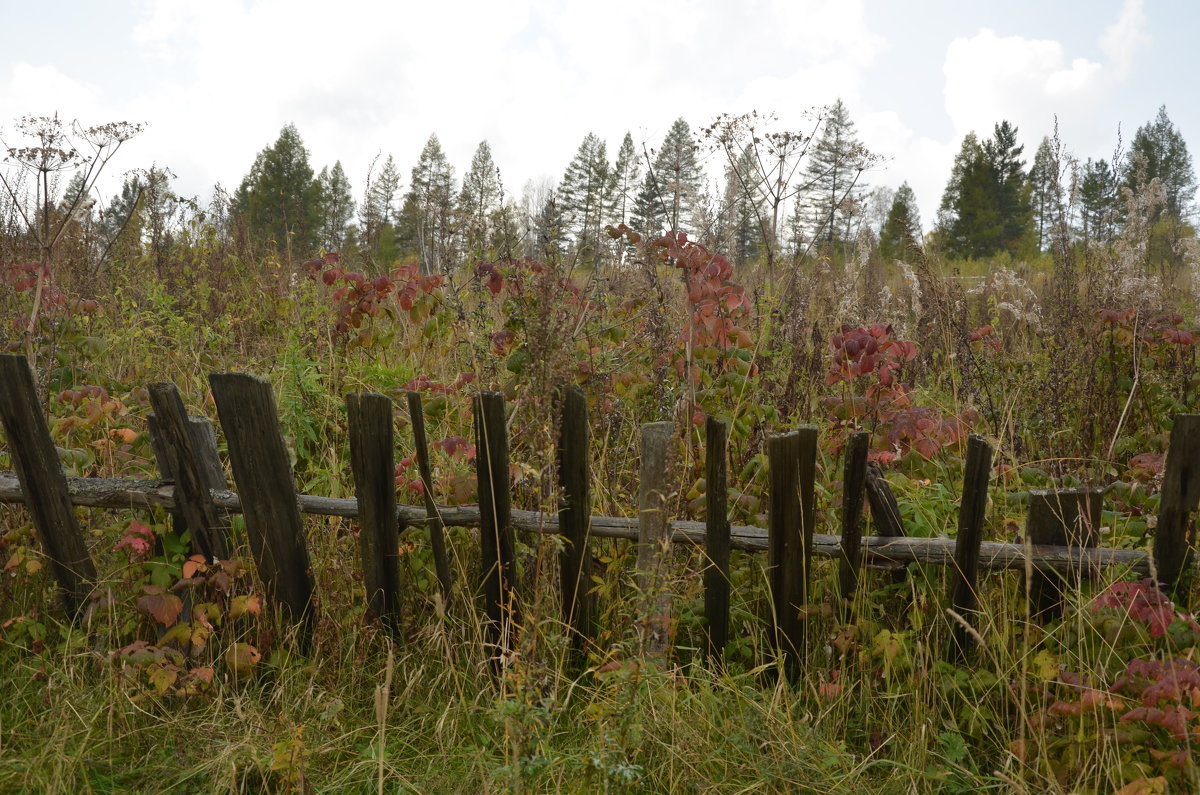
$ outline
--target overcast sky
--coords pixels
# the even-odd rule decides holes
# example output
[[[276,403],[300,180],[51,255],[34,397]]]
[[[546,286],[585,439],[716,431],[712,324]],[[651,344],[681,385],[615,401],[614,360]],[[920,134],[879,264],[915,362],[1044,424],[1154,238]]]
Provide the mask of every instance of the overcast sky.
[[[12,140],[14,117],[53,113],[88,124],[114,120],[145,121],[150,126],[112,164],[117,171],[158,163],[177,174],[176,190],[208,200],[215,182],[235,189],[260,150],[274,141],[283,125],[294,121],[310,151],[315,171],[340,159],[359,193],[374,154],[393,154],[406,180],[430,132],[436,132],[460,177],[480,140],[488,139],[508,192],[517,196],[529,179],[559,178],[586,132],[606,138],[611,159],[625,132],[654,148],[677,116],[699,128],[721,112],[774,111],[787,129],[800,127],[799,111],[843,98],[865,144],[888,160],[867,178],[870,185],[913,185],[927,232],[956,152],[968,130],[986,136],[1001,118],[1015,122],[1028,159],[1057,119],[1062,143],[1078,157],[1110,157],[1122,132],[1125,142],[1164,105],[1195,157],[1200,157],[1200,62],[1195,37],[1200,28],[1200,4],[1187,0],[720,0],[558,0],[383,2],[360,0],[61,0],[55,3],[0,0],[6,34],[0,53],[0,135]]]

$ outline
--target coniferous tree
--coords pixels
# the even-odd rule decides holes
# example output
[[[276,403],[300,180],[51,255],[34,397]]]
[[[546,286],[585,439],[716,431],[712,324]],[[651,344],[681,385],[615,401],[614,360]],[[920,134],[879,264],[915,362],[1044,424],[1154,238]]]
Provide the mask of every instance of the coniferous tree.
[[[1117,176],[1113,169],[1105,159],[1094,160],[1088,159],[1084,165],[1079,184],[1079,235],[1087,242],[1110,243],[1114,237],[1118,215],[1118,185]]]
[[[909,184],[905,181],[896,192],[891,207],[879,233],[879,253],[887,261],[898,260],[907,261],[915,251],[920,251],[922,235],[916,198]]]
[[[355,205],[351,190],[351,186],[339,159],[331,169],[323,168],[318,178],[321,191],[322,220],[320,238],[321,246],[327,251],[340,251],[344,246],[348,227],[354,215]]]
[[[261,151],[234,196],[235,209],[244,218],[248,232],[253,240],[294,258],[307,256],[317,248],[320,228],[320,189],[309,162],[309,155],[295,126],[290,123],[284,127],[275,143]]]
[[[1034,235],[1029,183],[1020,156],[1024,148],[1016,143],[1016,128],[1006,121],[995,125],[994,136],[981,145],[973,133],[967,135],[956,159],[939,209],[939,236],[950,256],[980,258],[1006,251],[1016,255]]]
[[[609,201],[607,212],[609,222],[613,225],[625,224],[635,226],[634,217],[641,176],[640,159],[635,149],[631,134],[627,132],[618,151],[611,175]],[[622,265],[630,252],[630,244],[618,242],[617,261]]]
[[[416,250],[423,273],[448,273],[455,258],[454,243],[456,228],[455,183],[454,170],[445,155],[436,134],[432,134],[424,147],[417,163],[412,170],[410,190],[405,199],[402,239]]]
[[[605,213],[610,201],[612,183],[610,166],[607,159],[605,142],[592,133],[588,132],[565,172],[558,191],[559,208],[564,215],[566,225],[576,242],[576,251],[581,261],[589,264],[594,263],[600,253],[601,231]]]
[[[869,154],[857,137],[854,124],[842,100],[838,99],[830,108],[821,134],[811,149],[805,172],[808,183],[806,202],[809,209],[812,234],[830,243],[836,240],[850,241],[855,238],[854,226],[862,214],[862,202],[867,186],[861,176],[871,162]]]
[[[1161,106],[1154,121],[1140,127],[1133,138],[1124,166],[1123,186],[1137,192],[1152,180],[1159,179],[1166,194],[1165,212],[1177,219],[1185,219],[1191,211],[1197,186],[1192,160],[1185,141],[1167,115],[1165,106]]]
[[[401,179],[393,157],[390,153],[379,170],[375,169],[376,158],[369,169],[361,209],[361,231],[359,242],[369,256],[379,255],[383,238],[389,234],[389,228],[394,228],[398,220],[396,201]]]
[[[753,147],[747,144],[738,160],[726,168],[721,234],[725,248],[734,264],[739,266],[756,258],[763,241],[764,199],[758,187],[758,177],[757,164]]]
[[[692,210],[701,188],[701,174],[697,160],[696,145],[689,126],[682,117],[674,122],[655,157],[652,169],[648,171],[636,203],[635,216],[642,222],[644,231],[653,236],[669,230],[688,231],[692,228]]]
[[[1049,245],[1054,235],[1065,223],[1066,209],[1065,194],[1061,179],[1063,165],[1049,137],[1043,137],[1035,154],[1029,173],[1029,180],[1031,195],[1031,204],[1039,251],[1045,250]]]
[[[489,143],[485,140],[480,143],[472,159],[471,166],[464,176],[459,202],[463,223],[463,242],[466,255],[473,261],[492,258],[494,235],[497,224],[496,214],[501,210],[503,197],[499,171],[494,161]]]

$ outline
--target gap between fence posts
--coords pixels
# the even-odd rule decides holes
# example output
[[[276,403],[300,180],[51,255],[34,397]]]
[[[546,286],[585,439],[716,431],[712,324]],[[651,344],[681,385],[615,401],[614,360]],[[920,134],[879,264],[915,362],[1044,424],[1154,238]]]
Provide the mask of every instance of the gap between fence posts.
[[[351,461],[358,507],[359,541],[368,610],[395,635],[399,635],[402,596],[399,569],[399,524],[397,520],[395,484],[394,435],[391,398],[381,394],[351,393],[345,397],[348,418]]]
[[[210,489],[225,487],[223,472],[218,477],[211,463],[204,463],[204,456],[215,453],[215,439],[210,443],[204,428],[193,424],[187,414],[175,384],[166,381],[149,384],[148,389],[153,414],[149,423],[155,455],[159,458],[161,474],[175,482],[178,495],[176,511],[191,534],[192,550],[204,555],[206,561],[230,559],[226,520],[213,504]]]
[[[80,618],[83,607],[92,591],[97,575],[76,516],[59,457],[37,394],[32,371],[24,354],[0,354],[0,419],[9,443],[10,455],[40,542],[59,587],[66,612],[74,619]]]
[[[265,379],[241,373],[212,373],[209,379],[241,502],[250,547],[269,598],[282,609],[285,619],[299,625],[301,646],[308,646],[315,617],[313,577],[287,449],[281,435],[278,415],[270,382]]]
[[[728,632],[730,601],[730,582],[729,577],[731,542],[728,513],[727,454],[728,422],[709,415],[706,420],[705,470],[706,478],[706,527],[705,542],[707,557],[704,573],[704,597],[707,628],[707,652],[709,659],[719,663],[728,640]]]
[[[1095,547],[1101,515],[1103,489],[1097,488],[1073,488],[1046,491],[1038,490],[1030,491],[1030,504],[1026,525],[1026,535],[1030,545],[1067,547],[1073,549]],[[1080,565],[1065,574],[1034,569],[1029,575],[1030,612],[1033,619],[1043,624],[1062,616],[1063,583],[1078,590],[1084,575],[1084,566]]]
[[[515,573],[509,470],[509,451],[504,397],[499,392],[482,392],[474,397],[474,421],[477,451],[476,456],[478,490],[480,513],[480,542],[483,588],[487,621],[485,629],[494,671],[498,671],[502,655],[513,647],[513,636],[519,616],[513,588]]]
[[[674,427],[670,422],[645,423],[641,428],[638,535],[637,587],[643,606],[643,616],[641,630],[641,646],[644,654],[664,654],[669,646],[671,622],[671,596],[667,587],[666,567],[664,557],[669,539],[669,529],[666,513],[667,492],[666,477],[667,454]]]
[[[964,661],[974,650],[977,631],[975,619],[978,606],[978,565],[988,498],[988,488],[993,450],[990,444],[981,436],[972,433],[968,440],[968,447],[964,470],[963,494],[960,509],[951,586],[951,641],[948,657],[952,662]]]
[[[1153,553],[1158,581],[1171,598],[1183,609],[1189,608],[1190,580],[1191,546],[1195,541],[1195,526],[1194,513],[1200,500],[1200,414],[1187,414],[1174,417],[1166,459],[1157,526],[1155,530]]]
[[[415,391],[407,391],[407,400],[415,447],[415,451],[422,485],[422,492],[435,568],[439,582],[443,611],[448,613],[451,607],[453,591],[453,582],[445,536],[444,523],[433,498],[432,472],[421,395]]]
[[[562,495],[558,516],[563,545],[559,555],[563,616],[568,632],[572,653],[578,668],[586,659],[585,650],[595,637],[595,619],[592,594],[592,564],[589,546],[590,520],[589,425],[586,395],[579,387],[574,386],[558,391],[557,402],[561,410],[558,446],[558,477]]]
[[[862,529],[862,519],[867,471],[867,462],[870,434],[866,432],[858,432],[850,435],[845,448],[845,459],[843,476],[841,554],[839,565],[839,587],[844,610],[849,616],[850,606],[858,587],[862,561],[861,549]]]

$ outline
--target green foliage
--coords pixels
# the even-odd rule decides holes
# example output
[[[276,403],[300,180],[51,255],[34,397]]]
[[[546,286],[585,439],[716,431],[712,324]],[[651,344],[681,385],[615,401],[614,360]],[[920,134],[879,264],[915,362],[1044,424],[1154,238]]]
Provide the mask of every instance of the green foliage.
[[[234,207],[245,219],[250,234],[256,242],[290,258],[302,260],[318,248],[321,230],[322,186],[314,177],[307,150],[295,126],[289,123],[281,131],[275,143],[261,151],[235,194]]]

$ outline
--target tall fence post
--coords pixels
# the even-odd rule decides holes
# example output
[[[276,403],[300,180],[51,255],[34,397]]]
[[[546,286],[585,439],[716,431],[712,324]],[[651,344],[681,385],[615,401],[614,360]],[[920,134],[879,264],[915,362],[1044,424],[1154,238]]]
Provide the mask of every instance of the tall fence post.
[[[731,547],[730,524],[728,515],[727,453],[728,423],[710,415],[706,421],[706,537],[707,562],[704,570],[705,610],[707,629],[707,652],[710,659],[720,662],[728,639],[730,596],[729,574]]]
[[[241,373],[212,373],[209,378],[242,506],[250,548],[269,597],[282,608],[286,619],[301,625],[301,643],[308,644],[314,619],[314,582],[288,454],[280,432],[279,419],[270,382],[265,379]]]
[[[667,487],[666,482],[666,465],[668,450],[674,427],[670,422],[645,423],[641,428],[637,586],[645,611],[641,634],[643,651],[652,654],[664,654],[670,642],[670,614],[671,596],[667,589],[665,564],[663,559],[669,536],[666,508]]]
[[[789,674],[797,674],[806,649],[806,615],[801,615],[807,606],[813,532],[815,524],[815,462],[817,431],[814,426],[804,426],[797,431],[771,437],[768,442],[770,492],[769,497],[769,567],[773,609],[775,646],[786,657]]]
[[[974,649],[974,620],[978,605],[978,566],[988,495],[988,488],[993,450],[990,444],[981,436],[973,434],[969,438],[964,473],[963,495],[960,509],[951,586],[952,636],[949,655],[952,661],[961,661],[968,657]]]
[[[1190,548],[1195,536],[1194,514],[1200,501],[1200,414],[1177,415],[1173,422],[1166,459],[1157,526],[1155,532],[1153,555],[1159,583],[1180,606],[1186,609],[1188,600],[1188,570],[1191,560]]]
[[[589,546],[590,524],[589,427],[586,396],[580,388],[573,386],[560,391],[558,403],[562,407],[558,445],[558,474],[562,497],[559,512],[559,529],[564,541],[559,557],[564,621],[568,628],[572,650],[577,660],[582,660],[585,646],[595,638],[595,616],[590,592],[592,568]]]
[[[1037,490],[1030,492],[1030,505],[1025,532],[1032,545],[1064,546],[1076,551],[1095,546],[1101,517],[1102,488],[1076,488],[1045,491]],[[1030,605],[1032,617],[1041,624],[1062,616],[1062,579],[1077,588],[1083,576],[1082,566],[1077,566],[1065,575],[1034,569],[1030,575]]]
[[[865,432],[851,434],[846,444],[843,480],[841,551],[839,565],[839,576],[840,594],[847,611],[857,589],[861,565],[862,519],[867,470],[867,462],[870,434]]]
[[[0,416],[9,444],[10,455],[24,496],[24,501],[33,519],[40,543],[58,583],[66,612],[73,618],[78,618],[96,580],[96,570],[87,549],[68,490],[66,479],[37,394],[32,372],[24,355],[5,354],[0,356]]]
[[[512,647],[515,624],[519,620],[513,587],[515,572],[509,469],[509,451],[504,397],[499,392],[483,392],[474,397],[474,420],[477,451],[476,458],[480,513],[480,542],[488,642],[492,645],[493,665],[498,666],[501,655]]]
[[[369,611],[394,633],[398,632],[402,596],[399,571],[399,528],[397,518],[395,486],[394,438],[391,398],[380,394],[353,393],[346,396],[351,460],[358,506],[359,542]]]
[[[201,454],[207,447],[207,439],[201,436],[204,432],[190,422],[177,388],[168,381],[149,384],[148,390],[153,411],[151,430],[157,457],[161,449],[160,468],[165,476],[175,480],[178,497],[176,510],[191,534],[193,549],[209,559],[225,560],[230,557],[225,518],[214,507],[209,489],[215,485],[216,476],[211,466],[203,464]],[[223,474],[219,477],[223,486]]]

